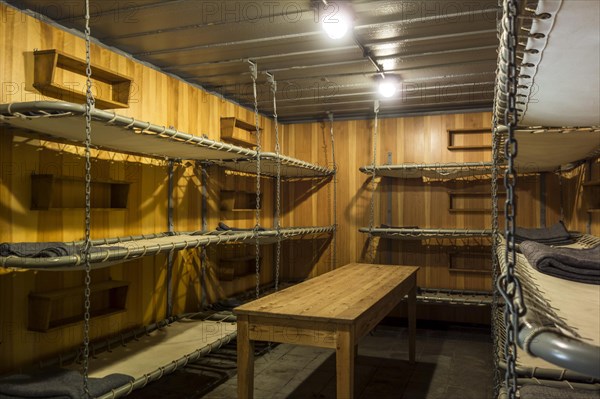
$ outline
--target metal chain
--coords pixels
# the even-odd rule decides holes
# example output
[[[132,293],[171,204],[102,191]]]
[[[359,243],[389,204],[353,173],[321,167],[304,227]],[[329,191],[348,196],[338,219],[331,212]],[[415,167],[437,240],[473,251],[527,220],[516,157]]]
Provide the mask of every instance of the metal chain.
[[[333,123],[334,119],[333,113],[329,113],[330,125],[330,134],[331,146],[333,169],[334,173],[333,174],[333,223],[334,229],[332,239],[332,267],[335,268],[337,263],[337,243],[336,239],[337,233],[337,165],[335,155],[334,125]]]
[[[90,239],[91,233],[91,162],[90,158],[91,150],[91,112],[95,102],[92,91],[91,75],[92,75],[91,67],[90,32],[90,9],[89,0],[85,0],[85,35],[86,57],[86,93],[85,116],[85,233],[83,251],[85,274],[84,282],[85,286],[84,293],[84,316],[83,339],[83,384],[84,394],[86,398],[90,398],[89,379],[90,313],[91,304],[90,300],[91,270],[90,259],[91,243]]]
[[[497,283],[499,292],[505,299],[504,319],[506,328],[506,337],[504,351],[506,364],[505,383],[509,399],[515,399],[517,388],[516,367],[518,328],[518,319],[525,311],[519,278],[515,275],[516,253],[515,239],[516,215],[515,193],[516,179],[516,174],[514,162],[518,152],[518,148],[514,133],[518,123],[518,112],[516,106],[517,76],[516,54],[517,50],[517,22],[519,6],[518,0],[505,0],[502,22],[505,33],[503,37],[505,41],[504,45],[507,56],[507,77],[505,83],[506,102],[507,106],[504,112],[504,123],[507,128],[507,137],[504,150],[507,161],[507,168],[504,174],[504,185],[506,190],[505,215],[505,234],[506,240],[505,257],[506,269],[504,274],[499,278]]]
[[[491,248],[492,266],[492,280],[494,283],[498,281],[499,271],[499,262],[497,256],[497,250],[499,242],[498,199],[498,192],[499,154],[499,146],[498,121],[495,111],[492,116],[492,159],[491,182],[492,208],[492,244]],[[496,367],[494,369],[494,397],[498,397],[500,385],[500,377],[497,352],[499,345],[499,326],[497,322],[497,315],[499,303],[499,294],[495,286],[492,289],[491,322],[493,345],[493,359]]]
[[[374,119],[373,138],[373,153],[372,162],[371,185],[371,192],[369,223],[369,256],[371,257],[370,261],[372,264],[375,260],[375,250],[374,237],[372,233],[375,222],[375,203],[376,181],[376,174],[375,169],[376,165],[377,149],[378,123],[379,101],[375,99],[374,106],[374,111],[375,115]]]
[[[257,87],[256,83],[257,77],[257,65],[249,60],[250,65],[250,69],[253,86],[254,106],[254,110],[256,133],[256,185],[256,202],[255,217],[256,221],[254,229],[255,241],[255,267],[256,285],[255,292],[256,298],[259,298],[260,292],[260,242],[259,238],[260,222],[260,218],[261,214],[260,210],[261,206],[261,163],[260,159],[261,149],[261,132],[259,122],[258,104],[257,95]]]
[[[276,100],[277,84],[272,74],[268,74],[268,78],[271,85],[271,89],[273,96],[273,114],[275,129],[275,151],[277,159],[276,168],[276,209],[275,213],[277,238],[276,247],[275,287],[275,291],[278,291],[279,285],[280,266],[281,254],[281,221],[280,223],[281,209],[281,153],[279,131],[278,118],[276,104]]]
[[[500,67],[500,59],[499,57],[496,69],[496,82],[494,86],[494,96],[492,118],[492,158],[491,181],[492,209],[492,243],[491,241],[492,281],[491,330],[493,342],[492,353],[492,357],[494,364],[494,376],[493,397],[498,398],[501,386],[501,377],[499,363],[500,328],[497,317],[499,310],[499,294],[496,288],[496,284],[499,274],[499,261],[497,255],[497,250],[499,242],[498,199],[498,179],[500,158],[499,144],[500,137],[498,129],[499,125],[497,109],[498,102]],[[497,37],[501,36],[500,23],[497,24]],[[499,8],[497,21],[500,21],[501,11]]]

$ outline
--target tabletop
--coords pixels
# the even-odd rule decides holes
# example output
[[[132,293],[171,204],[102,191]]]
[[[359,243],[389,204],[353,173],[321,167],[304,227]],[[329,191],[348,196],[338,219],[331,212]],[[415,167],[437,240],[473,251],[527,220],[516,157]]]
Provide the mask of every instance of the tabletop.
[[[407,266],[352,263],[342,267],[240,306],[234,309],[235,314],[244,315],[277,317],[302,320],[335,321],[351,323],[385,297],[388,293],[409,280],[411,276],[415,275],[419,267]]]

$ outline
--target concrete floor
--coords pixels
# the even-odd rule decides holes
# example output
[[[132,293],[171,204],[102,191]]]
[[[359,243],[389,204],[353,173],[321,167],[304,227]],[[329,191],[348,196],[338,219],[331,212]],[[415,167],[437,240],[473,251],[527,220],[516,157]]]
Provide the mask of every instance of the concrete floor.
[[[417,362],[414,366],[408,363],[408,340],[406,327],[379,326],[359,343],[359,351],[355,369],[356,398],[369,399],[493,399],[493,369],[491,336],[488,329],[470,328],[444,325],[439,328],[417,329]],[[255,398],[286,398],[290,399],[335,398],[335,355],[333,351],[319,348],[284,345],[279,345],[255,361]],[[201,398],[208,399],[236,399],[237,378],[234,376]]]

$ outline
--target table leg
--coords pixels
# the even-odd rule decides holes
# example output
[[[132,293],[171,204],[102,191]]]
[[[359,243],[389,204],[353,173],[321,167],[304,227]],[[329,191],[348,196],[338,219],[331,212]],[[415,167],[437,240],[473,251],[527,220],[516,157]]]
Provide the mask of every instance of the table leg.
[[[409,339],[409,359],[410,363],[414,363],[415,361],[416,331],[416,286],[413,287],[408,294],[408,317]]]
[[[253,399],[254,369],[254,341],[249,340],[249,335],[248,316],[238,315],[237,320],[237,364],[238,372],[237,376],[238,382],[237,390],[238,394],[238,399]]]
[[[336,368],[337,390],[337,399],[352,399],[354,394],[354,372],[355,346],[353,333],[350,328],[346,327],[345,328],[338,330],[336,348]]]

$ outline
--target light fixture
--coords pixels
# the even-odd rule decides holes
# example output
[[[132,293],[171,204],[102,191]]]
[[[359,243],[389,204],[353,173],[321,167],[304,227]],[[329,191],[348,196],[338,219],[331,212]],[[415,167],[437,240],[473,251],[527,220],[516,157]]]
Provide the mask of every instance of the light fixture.
[[[385,78],[385,77],[380,81],[379,85],[379,89],[378,87],[379,92],[383,97],[388,98],[393,97],[396,92],[397,88],[397,84],[396,80],[390,77]]]
[[[324,15],[322,21],[322,25],[323,29],[330,38],[336,40],[340,39],[345,36],[348,31],[352,28],[352,20],[349,12],[342,7],[337,3],[330,2],[325,5],[324,10]]]

